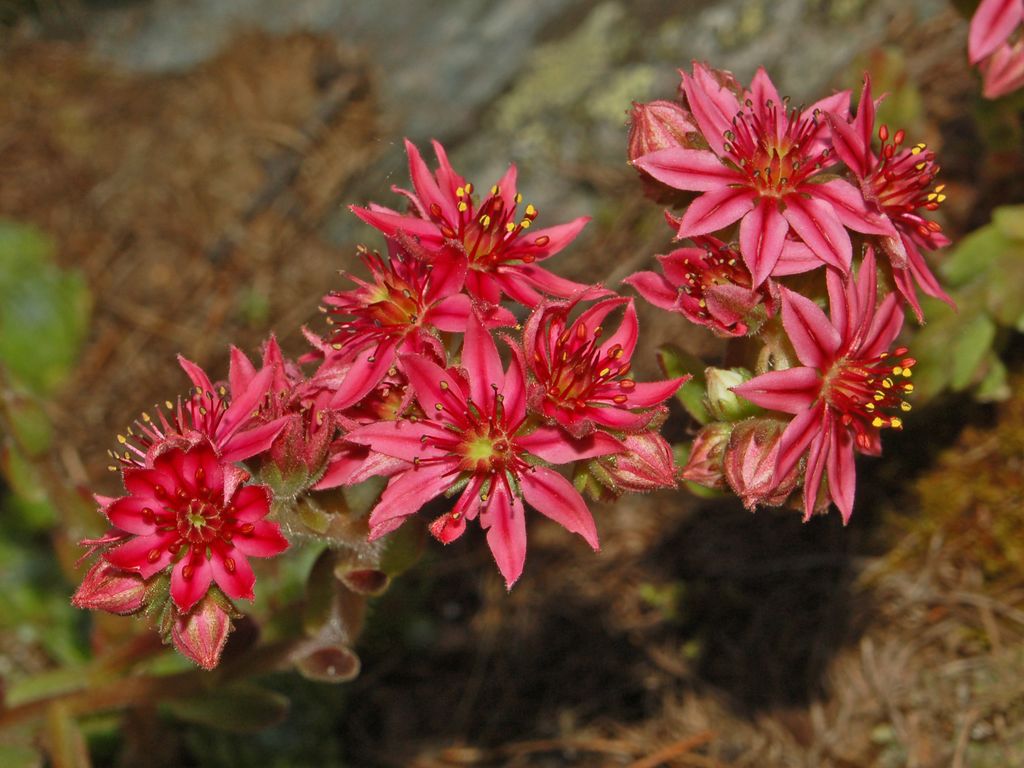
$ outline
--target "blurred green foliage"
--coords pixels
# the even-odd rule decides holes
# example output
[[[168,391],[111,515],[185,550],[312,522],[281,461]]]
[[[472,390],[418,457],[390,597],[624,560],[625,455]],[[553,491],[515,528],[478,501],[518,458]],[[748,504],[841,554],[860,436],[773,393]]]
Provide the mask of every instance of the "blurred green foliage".
[[[971,389],[975,397],[981,401],[1004,400],[1010,395],[1006,366],[1001,357],[1014,333],[1024,333],[1024,221],[1024,206],[1006,206],[994,210],[991,223],[969,234],[950,253],[939,272],[957,306],[955,311],[942,302],[930,300],[923,304],[928,323],[912,337],[912,351],[920,363],[914,372],[918,398],[925,400],[945,390],[960,391]]]

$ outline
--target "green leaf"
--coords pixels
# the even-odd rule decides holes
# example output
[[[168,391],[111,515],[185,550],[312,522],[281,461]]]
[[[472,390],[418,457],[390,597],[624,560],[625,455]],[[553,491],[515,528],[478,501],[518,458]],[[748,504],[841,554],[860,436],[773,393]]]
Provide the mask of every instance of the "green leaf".
[[[238,683],[209,691],[196,697],[169,700],[165,702],[166,709],[177,718],[189,722],[237,733],[253,733],[278,724],[288,715],[289,702],[286,697],[250,683]]]
[[[949,255],[941,267],[941,271],[946,280],[953,286],[960,286],[988,270],[992,262],[998,258],[1011,243],[996,227],[985,226],[967,235]]]
[[[987,370],[976,391],[976,399],[982,402],[1006,401],[1012,393],[1009,385],[1007,368],[995,353],[990,353],[986,362]]]
[[[711,419],[705,400],[706,381],[704,372],[707,364],[695,356],[672,345],[664,345],[657,351],[657,358],[660,366],[667,377],[672,378],[688,375],[693,377],[680,387],[675,396],[691,416],[701,425],[707,424]]]
[[[379,566],[381,570],[389,576],[396,577],[412,567],[420,559],[425,547],[425,532],[422,526],[409,521],[395,531],[387,535],[382,541],[383,549],[380,556]]]
[[[76,273],[64,272],[51,262],[52,242],[36,230],[8,222],[0,222],[0,360],[15,379],[37,394],[50,394],[67,379],[86,333],[91,301],[83,279]]]
[[[77,723],[64,704],[56,703],[47,708],[45,735],[46,747],[54,768],[90,768],[91,763],[84,737]]]
[[[1006,238],[1017,241],[1024,241],[1024,204],[1015,206],[1005,206],[997,208],[993,211],[992,218],[993,225]]]
[[[979,314],[960,327],[959,333],[953,341],[951,352],[951,362],[952,370],[950,385],[954,391],[963,390],[974,381],[980,365],[990,350],[996,334],[996,325],[987,314]]]

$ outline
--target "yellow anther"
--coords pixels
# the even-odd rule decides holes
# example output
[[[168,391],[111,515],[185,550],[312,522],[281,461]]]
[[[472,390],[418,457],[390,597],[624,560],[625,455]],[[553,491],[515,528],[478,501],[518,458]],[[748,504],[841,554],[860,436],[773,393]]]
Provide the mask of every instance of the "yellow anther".
[[[904,368],[902,371],[902,376],[908,378],[912,376],[913,372],[911,368]]]
[[[472,183],[467,182],[464,186],[465,191],[467,195],[472,194],[473,190],[473,186]]]
[[[914,391],[914,386],[913,384],[908,382],[904,384],[903,388],[904,392],[905,392],[909,393]]]
[[[486,229],[490,226],[491,220],[490,216],[486,214],[482,215],[479,220],[482,227]]]
[[[877,402],[883,401],[884,397],[885,397],[883,393],[879,392],[875,392],[873,396],[873,399]]]
[[[528,219],[524,218],[520,223],[520,227],[523,229],[527,229],[531,226],[532,222]]]
[[[942,194],[938,194],[936,200],[939,204],[940,203],[944,202],[947,197],[946,195]]]
[[[916,155],[920,154],[923,149],[922,145],[917,145],[911,149],[911,154]]]
[[[907,402],[901,402],[900,409],[904,412],[911,412],[912,408],[911,404]]]
[[[121,444],[125,444],[127,441],[125,436],[118,433],[117,437],[117,441]]]
[[[943,192],[946,186],[945,184],[940,184],[935,188],[935,192],[939,193]]]
[[[533,216],[537,215],[537,210],[532,204],[528,204],[525,210],[525,215],[529,216]]]
[[[468,206],[465,202],[461,201],[457,204],[457,208],[460,212],[464,212],[468,210]]]
[[[904,369],[900,366],[897,366],[893,368],[893,374],[896,375],[902,375],[902,373]]]
[[[880,428],[885,425],[885,421],[883,418],[876,416],[872,421],[872,426],[876,428]]]
[[[167,409],[169,410],[173,410],[173,404],[170,400],[166,400],[164,404]]]
[[[607,376],[610,372],[610,368],[603,368],[599,373],[599,377],[603,377]]]
[[[465,196],[465,189],[462,185],[456,189],[456,197],[461,198]]]
[[[516,227],[515,223],[510,221],[511,222],[507,222],[505,227],[506,231],[510,233],[514,231]]]
[[[883,388],[888,389],[892,388],[893,384],[892,378],[888,378],[883,379],[881,383]]]
[[[895,429],[902,429],[902,420],[897,417],[892,417],[890,420],[890,426]]]
[[[500,190],[498,185],[494,185],[491,189],[490,191],[492,196],[496,196],[498,195]]]
[[[921,171],[919,170],[924,170],[925,166],[926,168],[926,164],[927,163],[923,162],[916,165],[915,164],[915,169]]]
[[[703,308],[707,306],[706,301],[707,300],[701,299],[699,302],[699,306]]]
[[[869,412],[869,413],[874,412],[876,407],[873,402],[869,402],[865,404],[865,410]]]
[[[522,202],[523,198],[522,194],[518,193],[514,196],[514,201],[517,205],[518,204]]]

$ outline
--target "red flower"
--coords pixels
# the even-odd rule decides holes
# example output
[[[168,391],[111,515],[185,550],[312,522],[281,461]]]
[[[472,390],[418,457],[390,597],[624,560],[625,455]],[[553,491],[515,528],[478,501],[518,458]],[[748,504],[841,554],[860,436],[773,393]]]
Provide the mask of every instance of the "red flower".
[[[425,418],[376,423],[355,429],[345,439],[371,447],[373,451],[409,462],[407,469],[393,476],[370,517],[371,540],[397,529],[407,518],[435,496],[462,491],[451,510],[433,522],[430,530],[441,542],[449,543],[465,533],[466,521],[479,517],[494,558],[509,587],[520,577],[527,552],[524,501],[568,530],[582,536],[595,550],[599,546],[595,524],[581,496],[563,476],[531,459],[530,454],[550,463],[560,464],[620,451],[620,443],[605,433],[595,433],[583,439],[573,439],[555,426],[528,429],[525,380],[521,352],[514,348],[509,370],[504,371],[494,341],[478,319],[472,318],[466,332],[462,357],[465,375],[455,375],[422,356],[403,356],[402,362]]]
[[[752,323],[756,326],[775,313],[776,300],[773,294],[773,284],[770,280],[755,289],[750,274],[739,253],[716,238],[706,236],[693,238],[697,247],[680,248],[666,255],[657,256],[664,274],[647,271],[637,272],[623,281],[632,286],[650,303],[662,309],[681,314],[692,322],[709,328],[721,337],[744,336],[750,332]]]
[[[902,148],[905,136],[901,129],[891,137],[887,125],[880,126],[877,133],[881,143],[881,155],[875,155],[870,145],[875,131],[875,103],[872,98],[869,78],[865,78],[857,113],[850,123],[841,115],[829,115],[837,154],[858,179],[863,196],[870,208],[880,216],[885,231],[880,233],[882,246],[891,263],[896,287],[920,320],[923,314],[915,290],[915,283],[928,295],[953,304],[928,267],[919,247],[934,249],[950,244],[938,223],[925,218],[921,213],[934,211],[945,198],[942,185],[932,189],[932,184],[939,170],[934,154],[921,143],[910,148]]]
[[[207,443],[213,446],[222,461],[228,462],[241,461],[266,451],[284,426],[284,419],[261,421],[257,415],[271,389],[276,372],[272,367],[266,367],[257,374],[241,376],[237,369],[238,355],[232,355],[229,392],[225,386],[215,386],[200,367],[179,355],[178,362],[196,387],[186,401],[165,402],[168,413],[157,410],[155,419],[145,412],[126,435],[117,436],[123,452],[110,454],[125,466],[146,467],[163,451],[173,446],[189,446]]]
[[[602,300],[585,310],[571,324],[569,318],[580,302],[593,296],[585,292],[571,302],[546,301],[534,310],[526,324],[524,335],[527,366],[534,377],[529,396],[530,404],[545,416],[578,436],[593,432],[597,426],[634,432],[645,429],[661,413],[652,409],[674,393],[689,377],[639,384],[628,376],[638,335],[638,323],[632,299],[615,297]],[[612,311],[625,308],[622,321],[614,332],[605,336],[603,324]]]
[[[465,285],[470,294],[487,303],[497,304],[504,293],[526,306],[536,306],[542,293],[567,297],[586,287],[555,275],[535,264],[560,251],[574,239],[589,219],[583,216],[565,224],[529,232],[539,212],[529,204],[521,214],[518,210],[523,198],[516,192],[516,170],[513,164],[501,180],[478,203],[474,197],[474,187],[453,169],[440,142],[432,142],[440,167],[432,174],[416,148],[408,139],[406,145],[414,191],[397,190],[411,201],[411,212],[407,215],[376,205],[351,208],[359,217],[392,238],[402,233],[418,239],[428,251],[446,247],[463,257],[467,266]]]
[[[855,188],[839,179],[822,183],[821,172],[833,163],[826,121],[819,119],[820,113],[846,113],[850,92],[843,92],[817,102],[806,110],[788,109],[788,102],[781,99],[763,68],[758,70],[748,91],[738,97],[714,71],[695,63],[692,76],[683,73],[683,88],[689,108],[709,149],[670,148],[650,153],[635,162],[639,168],[670,187],[704,193],[690,204],[681,220],[678,236],[682,238],[717,232],[739,220],[740,251],[757,287],[773,274],[790,232],[804,242],[820,262],[846,273],[851,265],[852,245],[846,227],[866,233],[878,232],[878,225],[870,219]]]
[[[845,282],[830,269],[827,273],[831,320],[811,301],[783,287],[782,322],[803,366],[762,374],[733,390],[758,406],[795,415],[780,439],[774,476],[780,484],[806,452],[808,456],[804,484],[805,520],[813,514],[821,484],[827,470],[829,496],[847,523],[852,512],[855,490],[854,450],[871,455],[880,455],[880,428],[902,428],[901,413],[911,408],[902,398],[913,389],[909,379],[915,360],[904,357],[907,349],[896,349],[892,356],[886,351],[902,327],[903,314],[895,294],[889,294],[876,309],[877,278],[874,254],[869,250],[861,265],[857,279]]]
[[[209,443],[199,443],[184,449],[176,446],[159,454],[149,467],[126,467],[123,474],[127,495],[110,501],[102,510],[116,530],[115,534],[124,542],[107,550],[103,556],[108,564],[148,579],[171,567],[170,594],[178,610],[186,613],[205,595],[213,582],[230,598],[252,599],[255,578],[247,557],[272,557],[289,546],[276,524],[264,519],[270,511],[271,490],[261,485],[241,485],[249,474],[223,461]]]
[[[1024,2],[1020,0],[982,0],[971,19],[968,44],[970,64],[977,64],[994,53],[1007,42],[1014,31],[1024,19]]]

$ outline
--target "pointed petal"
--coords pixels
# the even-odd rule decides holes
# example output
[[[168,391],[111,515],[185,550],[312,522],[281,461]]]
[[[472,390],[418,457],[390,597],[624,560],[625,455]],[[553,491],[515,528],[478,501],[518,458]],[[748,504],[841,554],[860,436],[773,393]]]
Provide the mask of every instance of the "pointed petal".
[[[439,432],[433,425],[419,421],[400,420],[375,422],[358,428],[343,436],[346,441],[368,446],[374,451],[407,461],[440,455],[438,451],[429,441],[422,440],[424,436],[438,436]]]
[[[270,558],[285,551],[289,548],[289,543],[282,533],[278,524],[265,520],[241,526],[236,530],[232,538],[232,542],[239,551],[249,557]]]
[[[969,32],[968,48],[970,61],[973,66],[994,52],[1010,35],[1020,23],[1024,14],[1024,4],[1017,0],[982,0],[971,20]]]
[[[233,496],[231,503],[235,511],[234,516],[236,520],[242,523],[254,523],[262,520],[269,514],[272,494],[268,486],[260,485],[248,485],[239,488]]]
[[[852,256],[852,246],[849,235],[830,204],[816,199],[807,199],[799,194],[792,194],[785,198],[786,208],[783,213],[793,230],[814,253],[825,263],[845,273],[849,272]]]
[[[639,335],[639,325],[635,307],[633,300],[609,299],[594,307],[603,305],[612,309],[625,303],[625,310],[621,321],[613,334],[606,339],[599,347],[601,355],[606,354],[616,346],[620,347],[622,351],[618,361],[623,364],[629,362],[635,350]],[[592,334],[599,323],[592,322],[585,312],[577,322],[581,321],[586,317],[586,329]]]
[[[332,409],[343,410],[358,403],[378,385],[395,361],[395,343],[389,340],[381,343],[376,347],[367,348],[357,355],[340,386],[334,393],[329,405]]]
[[[256,370],[249,358],[238,348],[233,345],[230,348],[229,385],[233,398],[246,390],[256,374]]]
[[[253,588],[255,581],[255,576],[246,556],[234,546],[221,544],[211,547],[210,564],[214,581],[229,598],[254,600]]]
[[[702,65],[694,63],[692,77],[685,72],[681,72],[683,89],[689,107],[704,137],[713,150],[719,155],[724,154],[725,132],[731,128],[731,119],[742,109],[734,94],[726,88],[720,85]]]
[[[168,566],[172,559],[172,553],[166,548],[178,539],[177,531],[172,531],[131,538],[123,544],[105,552],[103,556],[108,563],[124,570],[139,573],[143,579],[147,579]]]
[[[507,424],[519,424],[526,417],[526,368],[522,349],[516,340],[506,336],[504,338],[511,352],[511,357],[508,370],[505,374],[504,388],[500,391],[505,414],[505,420]]]
[[[775,87],[763,66],[758,68],[751,82],[750,91],[750,97],[753,102],[756,109],[762,110],[769,102],[777,106],[782,103],[778,93]]]
[[[832,144],[837,154],[846,166],[859,178],[864,178],[870,171],[871,156],[870,147],[870,135],[866,143],[862,134],[857,131],[855,126],[842,119],[830,113],[826,113],[826,117],[832,132]],[[863,110],[863,98],[859,109]]]
[[[622,282],[631,286],[649,303],[663,310],[672,311],[676,309],[676,299],[678,295],[678,289],[674,286],[663,276],[651,271],[641,271],[633,274],[625,278]]]
[[[453,461],[426,465],[410,469],[394,476],[389,482],[369,518],[370,533],[369,540],[374,540],[398,528],[408,516],[413,514],[429,501],[451,487],[456,478],[457,462]]]
[[[740,227],[740,249],[744,260],[753,277],[753,287],[758,287],[772,274],[781,255],[789,227],[788,221],[779,213],[776,200],[772,198],[762,198],[749,213],[743,217]]]
[[[780,439],[776,470],[776,477],[785,478],[797,465],[800,459],[813,439],[821,434],[824,417],[825,406],[820,403],[817,407],[811,408],[796,415],[786,428]]]
[[[675,189],[704,192],[714,190],[730,184],[742,183],[743,179],[734,169],[724,164],[715,153],[707,150],[686,149],[679,147],[674,147],[656,151],[640,157],[633,164],[655,179]]]
[[[841,179],[836,179],[826,183],[815,185],[815,198],[826,202],[830,205],[841,223],[846,227],[856,232],[884,236],[894,234],[894,228],[887,216],[870,211],[861,191],[848,182]]]
[[[653,382],[639,382],[630,390],[626,393],[628,397],[627,403],[630,408],[646,408],[660,403],[674,395],[678,388],[691,378],[690,374],[677,378]]]
[[[748,213],[752,208],[755,195],[751,189],[744,187],[725,187],[706,193],[695,199],[688,207],[681,221],[677,237],[683,238],[715,232],[732,224]]]
[[[773,278],[805,273],[821,267],[823,262],[802,242],[794,239],[787,239],[779,259],[772,273]]]
[[[467,294],[457,294],[448,297],[433,305],[424,316],[424,322],[428,325],[432,325],[442,331],[458,333],[464,333],[466,329],[472,310],[472,300]]]
[[[580,292],[593,288],[592,286],[565,279],[535,264],[525,264],[523,265],[504,265],[498,268],[498,275],[506,282],[518,276],[526,280],[543,293],[563,298],[569,298]]]
[[[226,462],[233,462],[242,461],[262,453],[269,449],[271,445],[288,422],[289,417],[285,416],[254,428],[237,432],[222,446],[222,460]]]
[[[442,190],[434,176],[430,171],[416,146],[406,138],[405,147],[408,157],[410,175],[415,191],[426,211],[434,212],[449,223],[458,221],[458,212],[449,190]]]
[[[860,355],[866,358],[873,358],[887,350],[902,328],[904,321],[904,313],[898,302],[897,294],[889,294],[880,305],[872,323],[861,343],[858,351]]]
[[[844,525],[848,523],[852,514],[856,485],[856,476],[853,439],[848,429],[842,428],[837,424],[833,427],[827,459],[827,471],[830,497],[840,511]]]
[[[391,211],[351,206],[350,210],[359,218],[380,231],[389,237],[395,237],[400,231],[417,238],[425,245],[435,247],[442,246],[444,238],[437,226],[431,222],[414,216],[404,215]]]
[[[817,499],[822,479],[824,475],[834,422],[831,418],[826,417],[821,424],[821,431],[813,435],[809,448],[804,481],[804,522],[809,521],[813,514]]]
[[[531,256],[536,260],[542,260],[561,251],[575,239],[590,220],[590,217],[584,216],[562,224],[530,231],[530,233],[520,233],[514,244],[508,251],[509,255],[518,258],[525,256]]]
[[[213,392],[214,388],[212,383],[206,373],[197,365],[181,355],[177,355],[179,364],[191,380],[194,386],[205,392]]]
[[[493,401],[495,391],[500,391],[504,385],[504,372],[495,343],[489,331],[484,328],[478,317],[474,314],[470,319],[464,337],[461,362],[468,375],[471,399],[482,408]]]
[[[833,362],[841,344],[840,334],[817,305],[809,299],[784,287],[780,289],[783,299],[782,314],[783,324],[802,364],[824,371]]]
[[[187,612],[206,594],[212,581],[212,569],[209,562],[202,553],[192,552],[182,558],[174,567],[171,574],[170,593],[175,604],[181,612]],[[186,567],[189,571],[189,576],[185,576]]]
[[[245,389],[237,392],[232,391],[232,402],[216,427],[215,443],[220,447],[242,426],[250,421],[259,404],[270,391],[270,386],[275,374],[274,368],[264,368],[251,379]]]
[[[148,536],[154,534],[157,529],[155,518],[156,511],[162,511],[162,507],[157,505],[155,500],[147,497],[127,496],[114,501],[105,511],[107,517],[113,525],[122,530],[129,533],[142,536]]]
[[[542,426],[527,435],[516,438],[517,446],[552,464],[560,464],[621,452],[624,448],[619,441],[607,433],[597,432],[578,438],[570,435],[558,427]]]
[[[492,488],[490,498],[480,513],[480,522],[482,527],[487,530],[487,542],[498,568],[505,580],[507,590],[511,588],[521,575],[525,561],[527,545],[526,536],[525,511],[521,500],[504,488]]]
[[[432,361],[420,355],[401,355],[399,359],[420,405],[428,419],[443,418],[446,410],[450,415],[466,411],[467,405],[462,388],[450,374]]]
[[[822,380],[817,370],[809,367],[796,367],[780,371],[771,371],[756,377],[739,386],[733,387],[732,391],[754,404],[767,409],[790,413],[800,413],[811,406],[820,393]]]
[[[598,535],[593,517],[580,494],[569,481],[553,470],[543,467],[534,467],[520,478],[525,501],[539,512],[571,532],[580,535],[596,552],[599,548]]]

